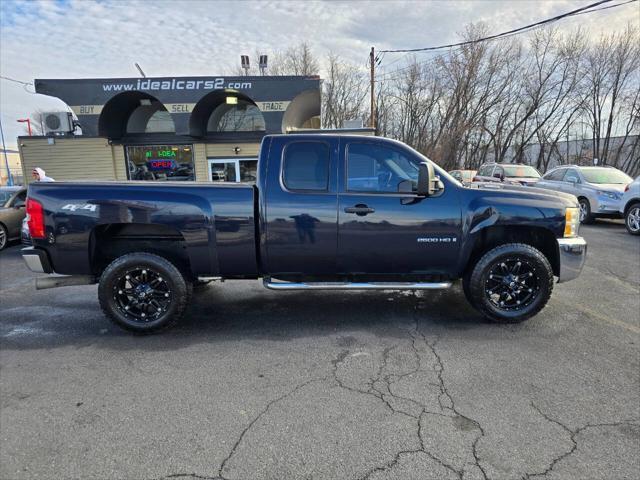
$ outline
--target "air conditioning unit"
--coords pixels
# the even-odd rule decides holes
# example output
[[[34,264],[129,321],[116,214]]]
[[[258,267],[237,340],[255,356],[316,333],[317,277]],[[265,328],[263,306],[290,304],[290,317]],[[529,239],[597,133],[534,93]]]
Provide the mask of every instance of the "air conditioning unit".
[[[45,129],[45,135],[54,134],[65,134],[74,132],[73,117],[71,112],[51,112],[49,113],[43,113],[43,118]]]

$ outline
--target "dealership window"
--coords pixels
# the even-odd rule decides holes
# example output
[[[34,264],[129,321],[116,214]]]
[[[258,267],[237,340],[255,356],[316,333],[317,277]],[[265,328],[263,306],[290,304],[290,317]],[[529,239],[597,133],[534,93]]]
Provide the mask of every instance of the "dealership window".
[[[297,142],[291,143],[285,148],[283,164],[283,180],[286,187],[292,190],[325,191],[328,190],[330,153],[329,152],[329,146],[323,142],[316,141],[314,142]]]
[[[143,99],[138,107],[130,114],[127,124],[127,133],[175,133],[175,126],[171,114],[167,111],[163,104],[157,101],[145,100]]]
[[[146,146],[125,146],[128,169],[129,180],[170,181],[189,181],[194,180],[193,151],[191,145],[150,145]]]
[[[227,97],[232,98],[234,103],[221,103],[214,109],[208,121],[207,128],[207,132],[240,132],[265,131],[265,122],[262,114],[256,105],[246,100],[234,97]]]
[[[237,159],[239,158],[225,159],[216,158],[214,159],[208,159],[209,167],[209,180],[215,182],[240,182],[255,183],[257,174],[257,158],[247,158]]]

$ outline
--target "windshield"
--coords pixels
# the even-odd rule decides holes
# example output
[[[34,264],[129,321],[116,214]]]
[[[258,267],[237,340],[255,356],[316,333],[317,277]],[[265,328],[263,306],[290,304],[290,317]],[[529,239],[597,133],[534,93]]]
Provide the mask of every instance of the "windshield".
[[[507,165],[502,165],[505,173],[505,177],[529,177],[538,178],[542,175],[533,167],[524,165],[515,165],[511,166]]]
[[[632,178],[619,170],[612,168],[585,168],[581,170],[586,182],[597,184],[627,184],[632,182]]]

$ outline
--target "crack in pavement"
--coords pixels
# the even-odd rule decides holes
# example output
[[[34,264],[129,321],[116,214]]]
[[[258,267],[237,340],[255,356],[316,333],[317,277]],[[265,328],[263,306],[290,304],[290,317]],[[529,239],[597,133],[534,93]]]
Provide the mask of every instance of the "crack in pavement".
[[[418,435],[421,446],[422,451],[435,461],[447,469],[451,471],[457,475],[460,480],[462,480],[464,471],[460,471],[456,470],[453,466],[445,462],[441,459],[429,452],[424,443],[424,440],[422,434],[422,429],[421,418],[423,414],[429,413],[423,411],[418,422]]]
[[[268,413],[272,406],[297,392],[312,383],[332,380],[338,387],[358,394],[371,396],[384,404],[391,414],[404,415],[416,420],[416,432],[419,448],[406,449],[395,452],[390,460],[383,464],[375,466],[359,477],[359,480],[367,480],[378,473],[387,472],[395,468],[403,457],[420,454],[426,456],[461,480],[469,472],[468,468],[477,469],[485,480],[490,478],[484,468],[478,450],[479,441],[485,437],[485,430],[479,422],[461,413],[445,381],[445,364],[437,348],[440,339],[429,340],[425,334],[420,331],[418,319],[416,319],[414,328],[406,331],[411,340],[410,345],[415,361],[410,370],[399,373],[388,373],[391,353],[400,346],[395,344],[383,350],[380,361],[372,376],[365,382],[366,389],[351,385],[340,376],[339,370],[349,356],[349,350],[343,350],[331,361],[332,367],[331,373],[324,377],[310,379],[297,385],[286,393],[268,402],[265,406],[242,431],[225,459],[221,463],[216,477],[202,476],[195,473],[177,473],[162,478],[162,480],[176,479],[225,480],[224,470],[237,451],[246,435],[261,418]],[[464,421],[477,431],[471,443],[471,456],[465,462],[456,466],[447,460],[449,456],[435,453],[426,445],[423,421],[429,414]],[[416,399],[403,396],[394,392],[392,386],[404,378],[420,372],[429,372],[436,375],[438,382],[427,382],[428,385],[437,389],[437,403],[440,411],[430,411],[428,405]],[[575,452],[578,447],[577,436],[587,428],[610,427],[633,424],[636,420],[613,423],[589,424],[573,430],[540,410],[532,401],[531,407],[546,420],[559,426],[565,431],[572,444],[571,448],[557,455],[543,471],[526,473],[520,478],[527,480],[545,476],[555,468],[557,464]],[[392,404],[393,400],[402,400],[411,403],[419,408],[419,414],[404,411],[397,406]],[[424,356],[430,354],[434,360],[427,367]]]
[[[415,454],[420,453],[426,453],[421,450],[404,450],[396,453],[393,459],[383,465],[374,467],[362,476],[357,479],[360,480],[367,480],[374,474],[379,472],[383,472],[391,469],[397,465],[403,455]]]
[[[419,335],[424,343],[429,349],[436,360],[436,366],[435,370],[439,381],[440,394],[438,398],[439,407],[444,411],[450,411],[457,417],[464,419],[473,425],[479,432],[472,444],[471,452],[474,458],[474,462],[482,474],[484,479],[488,480],[488,476],[484,468],[481,464],[481,460],[477,450],[479,441],[485,437],[485,431],[479,422],[459,412],[456,407],[453,397],[449,392],[443,377],[445,368],[442,358],[436,350],[436,345],[439,339],[435,339],[431,344],[424,334],[419,331],[419,326],[417,318],[414,332],[409,334],[413,337]],[[442,401],[442,397],[446,397],[448,405],[445,405]],[[464,473],[464,469],[459,473],[461,479]]]
[[[227,464],[234,455],[237,449],[245,436],[261,417],[266,414],[273,405],[285,399],[298,391],[314,382],[325,381],[328,377],[323,377],[319,378],[314,378],[306,381],[298,385],[288,392],[268,402],[264,409],[249,423],[241,433],[236,441],[227,457],[222,461],[218,471],[218,476],[214,479],[226,480],[223,474],[223,470]]]
[[[416,416],[395,408],[384,398],[384,394],[374,387],[373,385],[379,381],[383,371],[387,364],[389,352],[396,346],[392,346],[385,349],[383,353],[382,363],[378,370],[377,376],[369,379],[366,383],[370,388],[366,390],[347,385],[338,377],[338,367],[342,364],[349,354],[349,350],[343,350],[332,362],[333,368],[332,373],[334,380],[339,387],[352,392],[371,396],[383,402],[386,407],[393,413],[400,414],[416,419]]]
[[[633,422],[639,422],[639,420],[631,420],[609,423],[587,424],[574,430],[571,429],[558,420],[553,418],[546,414],[533,402],[531,402],[531,407],[546,420],[551,423],[555,424],[562,428],[568,435],[572,445],[570,449],[554,458],[552,460],[543,472],[525,473],[522,479],[526,480],[537,477],[544,477],[554,469],[558,463],[570,456],[577,450],[578,444],[576,437],[581,433],[589,428],[614,427],[628,425],[637,425]]]
[[[160,477],[159,476],[159,480],[178,479],[186,479],[207,480],[221,480],[220,477],[212,477],[199,475],[195,473],[173,473],[175,474],[170,474],[166,476]]]
[[[402,456],[419,453],[427,455],[431,459],[454,474],[457,478],[462,479],[465,473],[465,467],[459,470],[444,459],[435,454],[426,447],[423,436],[422,418],[426,415],[436,415],[456,419],[462,419],[472,426],[478,432],[471,445],[471,451],[474,461],[473,465],[480,471],[484,479],[488,480],[487,473],[482,465],[478,452],[478,443],[486,434],[479,422],[462,414],[457,410],[454,399],[447,389],[443,376],[445,370],[443,361],[436,349],[437,340],[429,342],[424,334],[419,331],[419,326],[417,318],[414,329],[406,331],[411,338],[410,345],[416,360],[415,365],[411,370],[398,374],[391,373],[384,375],[388,363],[390,354],[398,345],[386,348],[383,352],[381,362],[374,376],[366,382],[367,390],[345,384],[338,374],[338,369],[348,356],[348,350],[343,351],[332,361],[333,367],[332,371],[334,380],[339,387],[357,393],[371,396],[383,402],[388,409],[393,413],[403,414],[416,420],[417,426],[417,436],[421,449],[407,449],[396,452],[393,458],[385,464],[374,467],[361,476],[359,480],[366,480],[376,473],[391,470],[397,465]],[[436,361],[431,371],[436,373],[438,384],[429,382],[427,384],[437,388],[439,392],[437,400],[440,411],[431,411],[427,405],[415,399],[402,396],[393,391],[392,385],[404,378],[422,371],[427,372],[424,368],[421,353],[418,348],[418,342],[422,342]],[[408,401],[420,408],[420,413],[416,415],[399,409],[391,404],[391,399]]]

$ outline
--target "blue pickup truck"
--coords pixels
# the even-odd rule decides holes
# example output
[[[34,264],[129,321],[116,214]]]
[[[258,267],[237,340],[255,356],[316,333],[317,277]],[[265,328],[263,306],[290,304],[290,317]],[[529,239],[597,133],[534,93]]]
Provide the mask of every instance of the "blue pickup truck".
[[[541,311],[551,296],[555,276],[560,283],[578,276],[585,261],[586,243],[578,234],[579,212],[575,196],[518,186],[476,184],[467,188],[421,154],[399,142],[384,138],[325,134],[267,135],[261,145],[256,184],[209,184],[189,182],[65,183],[31,183],[27,203],[28,223],[33,245],[22,250],[23,259],[34,272],[65,274],[37,279],[37,288],[97,283],[101,308],[119,326],[137,332],[155,331],[176,322],[187,308],[194,286],[213,280],[262,278],[265,286],[274,290],[311,289],[444,289],[460,278],[468,301],[486,317],[499,322],[520,322]]]

